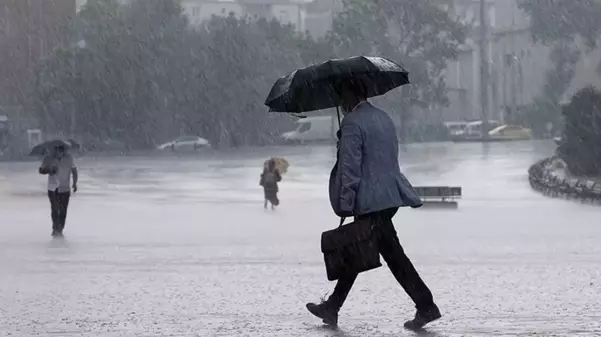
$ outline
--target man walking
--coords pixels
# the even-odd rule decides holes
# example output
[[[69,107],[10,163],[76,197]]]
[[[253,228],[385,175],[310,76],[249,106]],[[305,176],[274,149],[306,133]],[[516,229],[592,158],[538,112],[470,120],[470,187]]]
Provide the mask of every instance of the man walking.
[[[401,172],[398,162],[398,142],[394,125],[388,114],[366,101],[365,88],[359,83],[346,80],[336,87],[341,100],[344,116],[339,133],[338,159],[330,175],[329,192],[331,205],[338,216],[345,217],[353,216],[358,220],[366,220],[372,222],[379,251],[395,278],[414,302],[417,310],[415,318],[404,323],[405,328],[416,330],[441,317],[440,311],[434,302],[432,294],[406,255],[399,241],[392,219],[399,207],[408,206],[415,208],[422,206],[421,200],[409,182]],[[322,304],[308,303],[307,308],[311,313],[320,318],[328,325],[337,326],[338,314],[357,277],[357,273],[340,278],[331,296]]]
[[[48,174],[48,196],[51,208],[52,228],[52,237],[62,237],[65,225],[67,213],[71,192],[71,175],[73,175],[73,193],[77,192],[78,172],[73,157],[69,154],[65,145],[54,147],[53,152],[45,158],[39,170],[39,174]]]

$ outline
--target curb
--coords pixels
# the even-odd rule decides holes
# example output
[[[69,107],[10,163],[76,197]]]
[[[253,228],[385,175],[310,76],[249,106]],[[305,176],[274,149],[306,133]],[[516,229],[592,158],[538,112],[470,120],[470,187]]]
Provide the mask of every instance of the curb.
[[[550,197],[556,197],[568,199],[576,199],[585,202],[601,203],[601,184],[585,178],[565,178],[557,175],[550,167],[553,162],[559,158],[555,156],[543,159],[533,164],[528,170],[528,175],[530,186],[536,191]]]

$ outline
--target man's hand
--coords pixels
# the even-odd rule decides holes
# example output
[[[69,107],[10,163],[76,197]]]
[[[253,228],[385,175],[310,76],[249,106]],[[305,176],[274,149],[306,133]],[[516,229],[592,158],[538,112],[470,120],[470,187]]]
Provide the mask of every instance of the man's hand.
[[[73,184],[73,188],[72,186],[73,190],[73,193],[76,193],[78,190],[78,188],[77,184]]]

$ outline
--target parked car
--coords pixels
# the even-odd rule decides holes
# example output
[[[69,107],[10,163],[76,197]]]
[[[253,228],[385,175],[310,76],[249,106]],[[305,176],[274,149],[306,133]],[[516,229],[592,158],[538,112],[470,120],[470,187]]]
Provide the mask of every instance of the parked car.
[[[489,134],[491,139],[506,140],[524,140],[532,138],[532,130],[518,125],[502,125],[490,131]]]
[[[173,151],[190,150],[197,150],[203,148],[209,148],[210,146],[209,141],[201,137],[195,136],[182,136],[172,141],[158,146],[157,149],[162,150],[169,149]]]
[[[483,129],[483,122],[481,120],[468,123],[462,131],[458,131],[453,135],[451,137],[454,142],[477,141],[481,141],[483,136],[482,127]],[[487,131],[489,132],[502,125],[502,123],[498,121],[494,120],[488,120],[488,126]]]
[[[445,126],[448,130],[450,136],[453,137],[464,135],[463,134],[469,122],[465,121],[456,121],[454,122],[445,122],[444,124]]]

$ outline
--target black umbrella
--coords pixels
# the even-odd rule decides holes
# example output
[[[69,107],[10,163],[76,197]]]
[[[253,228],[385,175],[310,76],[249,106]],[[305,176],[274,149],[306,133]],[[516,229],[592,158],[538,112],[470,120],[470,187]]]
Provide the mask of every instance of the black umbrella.
[[[60,147],[71,148],[79,148],[79,144],[75,142],[75,141],[71,139],[67,140],[59,139],[52,140],[46,141],[37,145],[33,147],[29,155],[32,156],[43,156],[51,153],[53,149]]]
[[[270,107],[270,111],[296,113],[296,114],[339,106],[341,102],[335,87],[338,82],[344,80],[351,80],[361,83],[366,90],[367,97],[372,97],[382,95],[395,88],[409,83],[408,73],[401,65],[382,57],[375,57],[358,56],[345,59],[335,59],[294,71],[290,74],[277,80],[273,86],[264,104]]]

